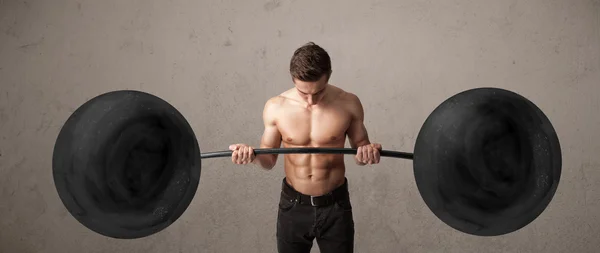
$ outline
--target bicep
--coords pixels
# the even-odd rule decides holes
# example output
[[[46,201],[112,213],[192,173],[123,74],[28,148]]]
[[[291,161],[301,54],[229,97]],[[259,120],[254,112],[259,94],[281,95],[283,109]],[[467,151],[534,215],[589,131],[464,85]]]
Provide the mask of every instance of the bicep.
[[[365,126],[362,120],[357,119],[353,119],[347,132],[347,134],[349,141],[350,145],[352,148],[356,148],[360,146],[366,145],[370,143],[367,131]]]
[[[275,124],[271,124],[267,123],[266,122],[265,127],[261,141],[260,147],[263,148],[279,148],[281,145],[281,140],[282,136],[277,127]]]
[[[277,121],[276,123],[277,115],[277,106],[272,98],[266,104],[263,113],[264,131],[261,140],[260,148],[280,148],[282,140],[282,136],[277,126]]]
[[[362,105],[359,99],[355,95],[351,95],[352,101],[350,110],[351,119],[349,127],[347,131],[347,135],[351,146],[353,148],[360,146],[366,145],[370,143],[368,135],[366,128],[364,124],[364,110]]]

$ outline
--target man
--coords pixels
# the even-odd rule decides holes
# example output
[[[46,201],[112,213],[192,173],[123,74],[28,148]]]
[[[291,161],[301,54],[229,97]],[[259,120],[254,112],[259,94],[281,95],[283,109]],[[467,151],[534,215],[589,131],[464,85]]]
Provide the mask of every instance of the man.
[[[290,65],[290,73],[295,87],[269,99],[265,104],[263,114],[264,128],[260,148],[278,148],[283,144],[284,148],[297,147],[344,147],[347,136],[352,148],[359,149],[354,159],[358,165],[379,164],[381,145],[370,143],[366,129],[363,123],[364,115],[363,108],[357,96],[328,83],[332,72],[330,57],[324,49],[311,42],[299,48],[293,54]],[[284,253],[309,253],[315,238],[322,253],[340,253],[353,252],[354,244],[354,224],[343,155],[339,154],[287,154],[284,158],[285,177],[283,181],[277,221],[277,233],[278,251]],[[256,164],[268,170],[275,166],[278,155],[254,155],[253,148],[245,144],[235,144],[228,147],[233,151],[232,162],[236,164]]]

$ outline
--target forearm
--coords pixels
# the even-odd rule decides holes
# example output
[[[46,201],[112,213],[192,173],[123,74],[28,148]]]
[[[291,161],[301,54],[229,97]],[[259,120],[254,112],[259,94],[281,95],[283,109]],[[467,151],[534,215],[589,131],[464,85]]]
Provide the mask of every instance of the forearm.
[[[257,155],[252,163],[259,166],[264,169],[269,170],[273,168],[275,166],[277,158],[277,155],[273,154],[263,154],[261,155]]]
[[[355,141],[350,141],[350,143],[351,147],[355,149],[361,146],[367,145],[371,144],[371,143],[368,138],[366,138],[361,140]]]

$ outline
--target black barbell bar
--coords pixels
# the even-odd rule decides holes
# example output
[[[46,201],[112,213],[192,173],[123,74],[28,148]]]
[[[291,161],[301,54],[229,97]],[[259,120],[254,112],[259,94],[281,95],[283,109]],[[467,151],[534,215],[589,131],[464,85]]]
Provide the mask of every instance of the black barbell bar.
[[[339,154],[354,155],[357,153],[357,149],[347,148],[258,148],[253,150],[255,155],[272,154]],[[380,156],[385,157],[389,157],[407,159],[413,159],[413,154],[404,152],[385,150],[380,150],[379,152]],[[234,151],[228,150],[223,151],[219,151],[203,153],[201,155],[201,159],[224,157],[231,157],[233,152]]]

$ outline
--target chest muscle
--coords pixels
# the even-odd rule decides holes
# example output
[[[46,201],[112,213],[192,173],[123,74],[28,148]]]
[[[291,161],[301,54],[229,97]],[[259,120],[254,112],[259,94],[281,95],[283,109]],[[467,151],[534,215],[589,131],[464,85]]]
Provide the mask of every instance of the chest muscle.
[[[285,114],[281,115],[278,125],[282,136],[283,142],[289,145],[296,146],[324,146],[337,144],[345,140],[346,131],[350,123],[349,116],[343,110],[335,108],[320,108],[312,110],[300,109],[291,110]]]

